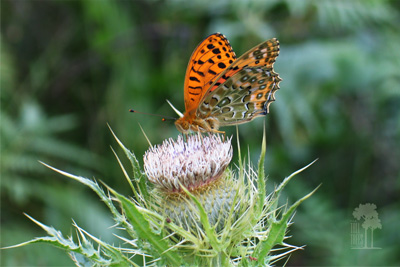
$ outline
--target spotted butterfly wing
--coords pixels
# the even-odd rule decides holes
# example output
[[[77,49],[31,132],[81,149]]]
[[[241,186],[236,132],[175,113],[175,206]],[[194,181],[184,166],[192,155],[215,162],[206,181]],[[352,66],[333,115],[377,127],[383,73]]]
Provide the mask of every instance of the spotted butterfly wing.
[[[212,91],[216,89],[220,85],[230,77],[246,67],[264,66],[269,69],[273,72],[273,65],[275,62],[280,50],[279,46],[279,42],[276,38],[272,38],[254,47],[248,51],[235,61],[223,72],[219,76],[214,84],[210,87],[208,91]]]
[[[281,79],[273,69],[273,64],[279,54],[279,43],[275,38],[267,41],[255,47],[247,52],[243,55],[223,72],[222,72],[200,102],[198,107],[196,116],[200,118],[206,118],[210,117],[218,119],[219,126],[224,126],[244,123],[269,112],[269,106],[275,99],[274,94],[279,88],[279,83]]]
[[[280,77],[276,73],[263,66],[261,67],[246,67],[227,79],[224,83],[219,86],[202,100],[197,111],[198,118],[214,118],[218,120],[218,126],[225,126],[244,123],[250,121],[259,116],[266,115],[269,111],[269,106],[275,99],[274,94],[279,88]]]
[[[186,133],[190,131],[211,132],[218,132],[219,126],[231,125],[244,123],[267,113],[270,103],[275,100],[274,94],[279,88],[280,77],[273,71],[273,65],[279,53],[279,41],[274,38],[260,44],[247,52],[237,59],[227,39],[221,34],[217,33],[209,36],[197,47],[192,56],[187,69],[184,88],[185,96],[185,106],[186,110],[184,116],[178,119],[175,124],[179,131]]]
[[[199,103],[203,96],[207,93],[207,89],[213,84],[218,75],[236,60],[236,56],[225,36],[219,33],[216,33],[209,36],[197,46],[192,55],[189,62],[186,73],[184,87],[184,93],[185,107],[186,111],[192,110],[197,108]]]

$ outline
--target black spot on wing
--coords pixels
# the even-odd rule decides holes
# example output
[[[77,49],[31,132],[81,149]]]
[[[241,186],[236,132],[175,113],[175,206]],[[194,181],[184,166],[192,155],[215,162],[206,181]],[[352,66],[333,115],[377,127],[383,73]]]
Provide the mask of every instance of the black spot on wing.
[[[191,76],[190,75],[189,80],[199,82],[201,81],[199,80],[195,77]]]
[[[212,50],[212,53],[216,54],[220,54],[221,52],[219,48],[216,48]]]
[[[190,89],[197,90],[201,90],[202,88],[203,87],[197,86],[198,87],[189,86]]]
[[[198,74],[203,77],[205,76],[203,72],[199,71],[196,71],[193,67],[192,65],[191,71],[193,71],[193,72]]]

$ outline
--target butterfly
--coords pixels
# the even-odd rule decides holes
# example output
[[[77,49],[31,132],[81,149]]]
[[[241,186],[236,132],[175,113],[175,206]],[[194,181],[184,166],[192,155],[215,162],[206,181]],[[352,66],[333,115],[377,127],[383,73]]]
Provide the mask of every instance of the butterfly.
[[[269,106],[275,99],[274,94],[279,88],[279,83],[282,79],[274,72],[273,65],[279,53],[279,42],[275,37],[256,46],[237,58],[227,38],[222,33],[214,33],[209,36],[198,45],[191,56],[186,72],[184,87],[185,114],[174,122],[180,132],[186,134],[190,131],[224,133],[223,131],[218,131],[219,127],[246,123],[257,117],[265,115],[269,112]]]

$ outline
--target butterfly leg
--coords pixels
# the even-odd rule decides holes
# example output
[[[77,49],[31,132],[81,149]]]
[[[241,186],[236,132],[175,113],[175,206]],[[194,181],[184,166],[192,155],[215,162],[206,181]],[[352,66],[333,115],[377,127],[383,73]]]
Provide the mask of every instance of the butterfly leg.
[[[213,130],[212,129],[212,133],[216,133],[223,134],[223,140],[224,142],[226,138],[226,134],[225,131]]]
[[[201,141],[203,142],[203,136],[201,132],[202,131],[198,131],[197,133]]]

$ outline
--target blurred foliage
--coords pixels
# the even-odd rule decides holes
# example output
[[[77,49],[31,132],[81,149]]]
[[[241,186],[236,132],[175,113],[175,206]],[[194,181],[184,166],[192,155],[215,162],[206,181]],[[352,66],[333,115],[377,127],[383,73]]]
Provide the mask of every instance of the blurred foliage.
[[[192,51],[201,40],[213,32],[221,32],[226,35],[238,55],[266,39],[277,37],[281,44],[281,53],[274,67],[284,80],[266,119],[268,134],[266,171],[270,174],[269,190],[285,175],[319,157],[319,162],[296,179],[297,187],[289,187],[288,198],[294,199],[322,182],[321,187],[311,200],[299,209],[292,232],[294,245],[307,245],[304,251],[294,253],[289,265],[391,265],[400,262],[399,233],[400,149],[400,54],[398,50],[400,39],[400,2],[383,0],[211,1],[31,1],[1,1],[1,207],[2,247],[29,239],[36,228],[21,214],[26,212],[46,224],[52,224],[57,228],[69,227],[72,216],[81,226],[95,234],[111,224],[90,192],[53,174],[36,161],[42,160],[64,170],[83,175],[90,173],[123,193],[128,189],[125,182],[113,177],[121,177],[108,145],[115,145],[105,123],[109,123],[124,143],[139,155],[144,153],[148,145],[139,128],[139,122],[153,143],[178,134],[172,122],[162,122],[156,117],[129,113],[128,108],[170,116],[175,116],[165,100],[169,99],[179,109],[183,109],[183,83],[186,66]],[[364,202],[376,203],[383,228],[376,231],[375,243],[381,250],[367,251],[350,249],[350,222],[355,207]],[[248,146],[254,163],[258,159],[263,120],[258,119],[253,122],[239,126],[241,144]],[[48,263],[27,254],[23,265],[56,265],[58,260],[49,254]],[[2,265],[12,265],[20,255],[18,251],[2,251]],[[228,134],[235,133],[235,127],[224,128]],[[19,239],[12,236],[22,236],[24,231],[28,237]]]

